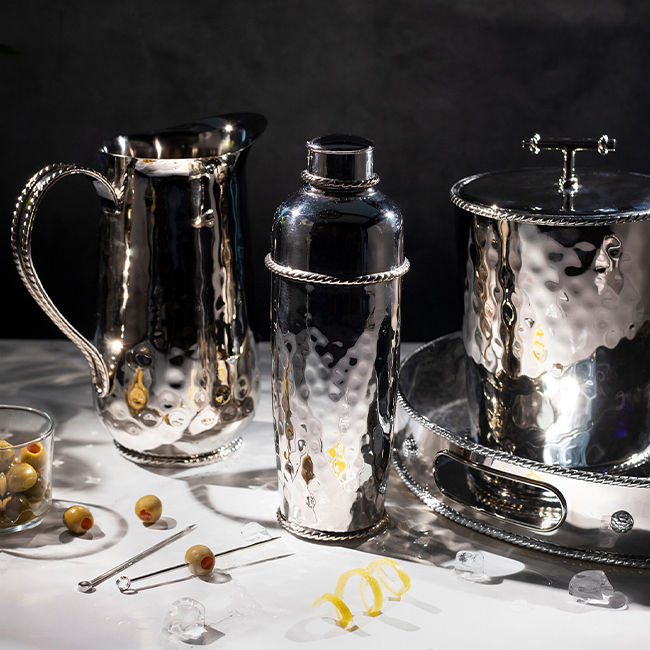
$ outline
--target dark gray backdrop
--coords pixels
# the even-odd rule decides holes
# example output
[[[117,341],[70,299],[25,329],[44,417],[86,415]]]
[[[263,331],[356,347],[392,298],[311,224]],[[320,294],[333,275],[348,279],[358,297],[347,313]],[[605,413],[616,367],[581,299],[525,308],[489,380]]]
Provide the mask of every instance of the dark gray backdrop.
[[[0,337],[60,337],[19,281],[9,249],[9,225],[16,196],[30,176],[49,162],[71,162],[94,167],[97,146],[110,136],[167,127],[220,113],[241,110],[263,113],[270,123],[266,133],[252,148],[247,167],[251,218],[252,320],[257,336],[268,339],[269,274],[263,266],[274,208],[298,186],[305,161],[304,141],[329,132],[353,132],[373,139],[381,189],[400,205],[405,217],[406,250],[413,266],[403,283],[403,340],[428,340],[460,328],[462,280],[449,189],[456,180],[478,172],[533,165],[560,165],[560,153],[543,153],[536,157],[521,148],[521,140],[539,132],[545,136],[595,137],[605,133],[618,140],[617,152],[598,162],[594,154],[582,153],[583,164],[608,166],[650,174],[650,5],[644,0],[320,0],[143,0],[105,3],[25,1],[5,4],[0,11],[0,76],[2,129],[0,165],[0,268],[2,281]],[[96,225],[99,202],[85,179],[64,179],[45,201],[35,224],[34,260],[46,287],[65,315],[87,336],[92,336],[95,306]]]

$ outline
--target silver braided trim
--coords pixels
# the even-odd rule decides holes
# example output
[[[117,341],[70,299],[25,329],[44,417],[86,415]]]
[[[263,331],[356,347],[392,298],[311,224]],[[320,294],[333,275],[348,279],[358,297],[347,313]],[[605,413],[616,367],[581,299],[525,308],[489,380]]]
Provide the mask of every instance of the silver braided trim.
[[[499,540],[531,550],[538,551],[582,561],[598,562],[604,564],[642,568],[650,568],[650,559],[598,551],[588,551],[565,547],[537,540],[521,535],[504,531],[472,519],[447,506],[434,497],[413,479],[404,465],[396,449],[392,449],[392,456],[393,464],[399,476],[412,493],[434,512],[460,525]]]
[[[376,185],[379,183],[379,177],[374,173],[370,178],[362,180],[347,180],[333,179],[321,177],[304,170],[301,174],[302,179],[306,182],[319,188],[339,190],[356,190],[367,189]]]
[[[13,257],[21,279],[36,302],[60,330],[77,345],[88,361],[91,370],[93,385],[100,396],[105,395],[109,388],[109,374],[102,357],[98,350],[69,323],[58,310],[45,290],[34,268],[31,253],[31,238],[35,214],[42,198],[51,185],[66,176],[80,174],[86,175],[105,186],[117,203],[117,197],[114,190],[102,175],[94,170],[67,164],[54,164],[44,168],[31,178],[17,200],[13,217],[11,232],[11,238]]]
[[[292,280],[308,283],[349,286],[369,284],[391,281],[404,275],[410,269],[410,262],[406,258],[398,268],[388,271],[364,275],[348,279],[322,274],[294,269],[290,267],[280,265],[274,261],[269,253],[265,259],[265,264],[268,269],[274,273]]]
[[[276,514],[279,524],[288,531],[296,536],[307,540],[325,542],[337,542],[361,539],[365,539],[374,535],[382,531],[388,524],[388,515],[385,511],[380,521],[370,527],[357,531],[337,533],[339,532],[320,531],[304,527],[289,521],[278,509]]]
[[[143,453],[128,449],[116,441],[113,442],[121,455],[131,461],[141,465],[161,467],[189,467],[206,465],[224,459],[242,446],[243,439],[240,436],[230,443],[208,453],[186,456],[163,456]]]
[[[573,227],[609,225],[619,223],[635,222],[645,220],[650,216],[650,210],[629,212],[620,212],[609,214],[575,217],[567,210],[567,217],[523,214],[501,208],[478,205],[460,198],[452,192],[451,200],[454,205],[466,211],[483,217],[500,220],[541,225]]]

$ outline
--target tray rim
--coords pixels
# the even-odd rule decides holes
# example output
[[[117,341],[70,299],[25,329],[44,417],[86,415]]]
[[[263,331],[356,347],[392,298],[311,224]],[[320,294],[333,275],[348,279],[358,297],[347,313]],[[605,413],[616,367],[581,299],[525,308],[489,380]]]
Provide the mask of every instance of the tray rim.
[[[392,452],[392,462],[399,477],[410,491],[426,506],[441,516],[467,528],[496,539],[524,548],[570,559],[612,565],[646,569],[650,568],[650,558],[645,558],[602,551],[577,549],[539,540],[539,539],[504,530],[477,520],[462,514],[453,508],[445,504],[434,496],[413,478],[396,448]]]
[[[584,549],[566,546],[535,537],[507,530],[460,512],[439,499],[413,477],[408,465],[408,457],[400,454],[402,437],[409,429],[405,427],[396,432],[395,441],[391,452],[393,465],[399,477],[411,492],[432,511],[462,526],[488,536],[526,549],[575,560],[611,565],[645,569],[650,569],[650,557],[612,552],[596,549]],[[650,478],[616,476],[550,465],[526,459],[498,450],[485,447],[456,434],[433,422],[418,412],[405,398],[398,380],[397,396],[399,405],[409,417],[422,427],[464,449],[508,464],[559,475],[565,478],[628,487],[650,488]],[[440,337],[418,347],[402,361],[400,369],[425,350],[461,337],[459,332]]]
[[[532,460],[493,448],[486,447],[463,436],[448,430],[432,421],[417,410],[404,395],[401,384],[402,372],[406,365],[426,350],[463,337],[461,332],[455,332],[437,338],[421,345],[411,352],[400,364],[400,372],[398,381],[397,398],[398,403],[407,415],[417,423],[465,450],[511,465],[515,465],[533,471],[541,472],[578,480],[620,486],[632,486],[650,490],[650,478],[617,475],[547,464]],[[621,467],[625,466],[624,462]]]

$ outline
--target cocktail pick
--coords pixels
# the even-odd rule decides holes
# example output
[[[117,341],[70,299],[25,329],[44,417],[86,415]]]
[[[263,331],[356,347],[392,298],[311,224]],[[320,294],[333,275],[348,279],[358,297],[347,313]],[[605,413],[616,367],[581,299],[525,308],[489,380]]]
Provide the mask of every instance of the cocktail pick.
[[[194,575],[208,575],[214,569],[215,563],[215,558],[246,549],[279,539],[281,537],[272,537],[245,545],[233,548],[214,554],[207,546],[197,545],[189,548],[185,556],[185,562],[180,564],[162,569],[133,578],[129,578],[124,575],[119,577],[116,582],[119,590],[123,593],[129,590],[134,582],[188,566]]]
[[[161,541],[126,561],[90,581],[82,581],[78,583],[79,590],[83,592],[91,592],[99,584],[142,559],[146,557],[183,536],[195,528],[197,524],[192,524],[179,532]]]

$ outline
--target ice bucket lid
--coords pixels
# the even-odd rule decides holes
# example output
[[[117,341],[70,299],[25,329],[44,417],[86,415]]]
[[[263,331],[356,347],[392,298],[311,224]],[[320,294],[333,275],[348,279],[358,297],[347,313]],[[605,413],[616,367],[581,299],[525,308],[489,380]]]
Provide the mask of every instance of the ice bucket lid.
[[[543,149],[558,149],[564,152],[565,168],[530,168],[485,173],[462,179],[451,188],[451,199],[455,205],[474,214],[502,220],[530,222],[539,224],[575,226],[582,225],[600,225],[608,223],[640,220],[650,217],[650,176],[629,172],[588,169],[575,170],[575,151],[594,149],[602,154],[614,150],[614,142],[605,136],[597,140],[543,140],[537,135],[523,143],[536,153]]]

